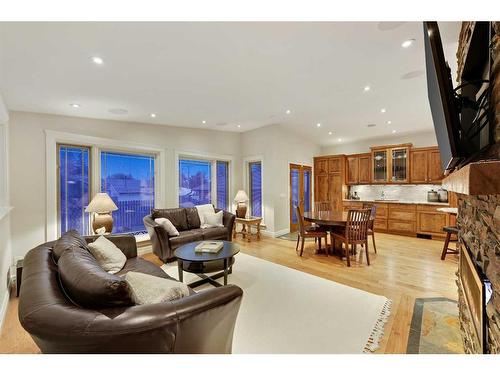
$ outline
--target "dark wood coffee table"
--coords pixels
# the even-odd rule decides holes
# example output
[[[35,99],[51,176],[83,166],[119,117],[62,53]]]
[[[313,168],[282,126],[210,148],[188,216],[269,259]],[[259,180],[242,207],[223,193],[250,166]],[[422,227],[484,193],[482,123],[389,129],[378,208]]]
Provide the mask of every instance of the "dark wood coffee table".
[[[195,247],[202,241],[197,241],[182,246],[174,251],[174,255],[178,260],[179,281],[183,282],[183,271],[195,274],[202,279],[191,283],[187,285],[192,288],[195,288],[206,283],[209,283],[217,288],[223,285],[215,280],[224,276],[224,285],[227,285],[227,277],[232,271],[232,259],[240,250],[238,245],[228,241],[222,241],[224,244],[223,248],[217,253],[195,252]],[[211,276],[206,275],[203,271],[207,263],[212,263],[217,261],[222,263],[220,268],[221,272]],[[185,262],[189,262],[192,267],[185,267]]]

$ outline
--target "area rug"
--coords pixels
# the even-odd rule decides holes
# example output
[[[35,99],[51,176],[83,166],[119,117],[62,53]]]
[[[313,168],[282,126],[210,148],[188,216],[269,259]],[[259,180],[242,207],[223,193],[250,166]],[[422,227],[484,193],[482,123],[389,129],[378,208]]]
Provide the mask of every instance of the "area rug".
[[[383,327],[390,313],[391,301],[385,297],[373,294],[337,283],[245,254],[239,253],[236,258],[232,273],[229,277],[229,283],[239,285],[244,291],[243,298],[234,333],[233,353],[362,353],[376,350],[383,333]],[[179,278],[176,263],[170,263],[162,267],[171,276]],[[184,273],[184,282],[189,282],[199,279],[196,275]],[[205,285],[198,290],[211,286]]]
[[[459,325],[457,301],[452,300],[445,298],[417,298],[415,301],[407,348],[407,354],[460,354],[464,353]]]
[[[297,241],[298,233],[299,232],[291,232],[282,235],[276,238],[292,241]],[[315,240],[311,238],[306,238],[305,241],[308,242],[312,242]]]

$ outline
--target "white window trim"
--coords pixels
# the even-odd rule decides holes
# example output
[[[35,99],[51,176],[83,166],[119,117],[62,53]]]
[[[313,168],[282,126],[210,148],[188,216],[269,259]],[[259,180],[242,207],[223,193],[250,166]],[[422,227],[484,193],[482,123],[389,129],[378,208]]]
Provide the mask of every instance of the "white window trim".
[[[178,208],[180,206],[179,195],[179,160],[182,159],[203,160],[212,162],[211,173],[211,202],[215,207],[217,203],[216,178],[216,161],[224,161],[229,163],[229,171],[228,181],[229,185],[228,198],[228,210],[233,213],[233,205],[231,197],[233,197],[235,188],[234,183],[234,157],[230,155],[206,153],[199,153],[179,150],[175,150],[175,156],[174,160],[175,166],[174,187],[175,199]]]
[[[256,156],[251,156],[243,158],[243,171],[244,169],[243,178],[243,184],[245,191],[250,198],[250,192],[249,169],[249,164],[252,162],[261,162],[261,187],[262,205],[261,209],[262,215],[262,221],[261,225],[265,227],[266,218],[266,214],[264,197],[264,159],[262,155],[254,155]],[[251,213],[251,202],[249,201],[248,209],[249,209]]]
[[[157,146],[123,141],[118,140],[50,130],[45,129],[46,141],[46,183],[47,187],[46,196],[46,241],[51,241],[58,238],[57,207],[57,186],[58,182],[57,169],[57,144],[69,144],[77,146],[85,146],[91,148],[91,162],[90,171],[91,175],[90,198],[100,191],[100,151],[112,151],[130,153],[144,153],[156,156],[155,165],[155,207],[159,208],[164,206],[165,194],[165,172],[166,168],[165,149]]]

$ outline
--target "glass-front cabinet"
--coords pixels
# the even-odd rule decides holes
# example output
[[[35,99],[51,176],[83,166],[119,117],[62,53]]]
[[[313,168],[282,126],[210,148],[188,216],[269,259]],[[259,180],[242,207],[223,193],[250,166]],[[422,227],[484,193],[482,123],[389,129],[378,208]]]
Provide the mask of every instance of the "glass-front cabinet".
[[[384,150],[375,150],[372,152],[373,178],[373,182],[377,183],[383,183],[387,182],[388,176],[388,165],[387,150],[383,149]]]
[[[407,144],[399,145],[395,147],[387,146],[372,148],[373,183],[405,183],[409,182],[409,151],[411,145]]]

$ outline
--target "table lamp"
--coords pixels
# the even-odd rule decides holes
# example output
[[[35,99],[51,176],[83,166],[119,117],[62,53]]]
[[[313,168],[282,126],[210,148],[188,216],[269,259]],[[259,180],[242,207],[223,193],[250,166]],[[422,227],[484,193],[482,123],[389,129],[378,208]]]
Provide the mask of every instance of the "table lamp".
[[[85,210],[85,212],[93,213],[95,214],[92,221],[92,228],[95,234],[98,229],[104,227],[106,232],[111,234],[113,226],[113,220],[111,212],[119,209],[107,193],[97,193],[91,201]]]
[[[239,218],[244,218],[246,217],[247,207],[246,203],[249,199],[245,191],[241,190],[239,190],[236,195],[233,202],[237,203],[236,212],[236,216]]]

